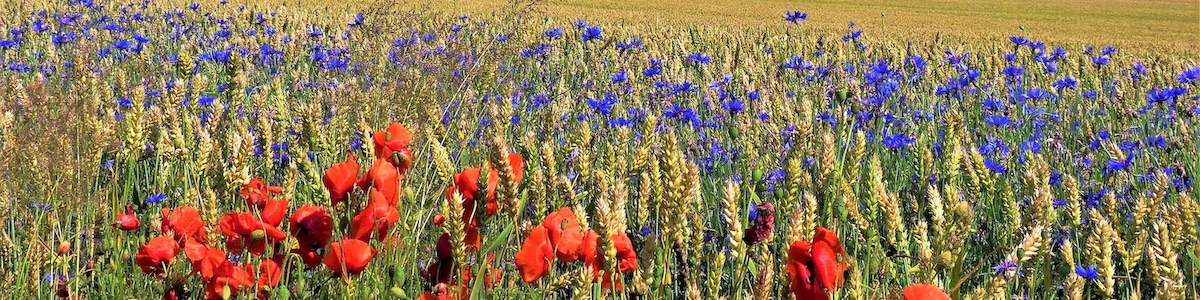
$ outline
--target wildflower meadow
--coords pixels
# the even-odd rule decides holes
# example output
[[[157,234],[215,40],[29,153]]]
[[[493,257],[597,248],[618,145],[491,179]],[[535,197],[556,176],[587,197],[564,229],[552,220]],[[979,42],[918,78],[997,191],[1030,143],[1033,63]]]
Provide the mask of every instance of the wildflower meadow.
[[[1102,41],[1055,43],[1015,30],[1005,39],[883,38],[853,22],[831,29],[806,26],[819,14],[797,7],[761,17],[764,29],[734,30],[682,24],[660,25],[557,18],[538,13],[538,3],[516,1],[490,14],[451,13],[382,1],[347,11],[285,4],[132,0],[33,0],[0,6],[0,224],[0,294],[9,299],[1172,299],[1200,299],[1200,197],[1190,175],[1200,171],[1200,56],[1188,49],[1121,48]]]

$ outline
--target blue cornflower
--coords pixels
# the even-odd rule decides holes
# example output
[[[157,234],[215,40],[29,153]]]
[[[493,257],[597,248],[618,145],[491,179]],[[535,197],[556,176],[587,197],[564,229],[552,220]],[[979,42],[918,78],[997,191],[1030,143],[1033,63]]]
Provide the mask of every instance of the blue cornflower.
[[[154,194],[147,197],[145,201],[150,204],[157,204],[161,202],[166,198],[165,194],[159,193],[158,194]]]
[[[203,106],[210,106],[214,104],[215,99],[213,96],[207,95],[202,95],[197,98],[197,103]]]
[[[893,149],[898,149],[906,147],[911,145],[915,143],[916,139],[901,133],[897,133],[899,134],[887,135],[883,138],[882,143],[887,147]]]
[[[615,44],[620,50],[624,50],[641,49],[644,44],[642,40],[633,36],[628,42],[619,42]]]
[[[994,267],[993,268],[993,272],[995,276],[999,276],[1003,274],[1011,272],[1016,273],[1018,266],[1016,262],[1011,260],[1006,260]]]
[[[1196,66],[1198,67],[1193,67],[1184,71],[1180,73],[1177,77],[1178,82],[1182,84],[1190,84],[1195,82],[1200,81],[1200,66]]]
[[[544,32],[543,35],[544,36],[550,39],[556,39],[562,36],[563,32],[562,28],[555,27]]]
[[[749,203],[748,206],[748,221],[752,221],[756,218],[757,214],[757,206],[753,203]]]
[[[122,108],[131,108],[133,104],[131,99],[126,97],[119,97],[118,100],[118,105]]]
[[[626,71],[624,69],[613,74],[610,79],[612,83],[618,83],[625,82],[628,76]]]
[[[796,24],[807,20],[808,16],[808,12],[794,11],[785,11],[784,20],[791,23]]]
[[[690,63],[700,65],[707,64],[711,62],[711,58],[707,55],[700,52],[695,52],[685,57]]]
[[[1097,269],[1095,265],[1090,265],[1086,267],[1077,265],[1075,268],[1075,273],[1081,277],[1085,279],[1092,280],[1099,278],[1099,274]]]
[[[1097,97],[1098,96],[1097,92],[1089,90],[1087,91],[1082,92],[1081,96],[1086,99],[1093,99]]]
[[[581,33],[581,37],[582,41],[587,42],[595,40],[599,40],[602,39],[602,29],[597,26],[589,26]]]
[[[745,109],[745,104],[742,100],[735,98],[731,98],[723,103],[723,108],[730,112],[732,114],[742,113]]]
[[[603,98],[597,99],[588,98],[587,102],[590,107],[595,110],[606,116],[611,114],[612,108],[616,105],[618,100],[615,95],[610,93],[606,93]]]
[[[1001,174],[1005,174],[1006,170],[1004,166],[991,158],[989,158],[984,161],[985,166],[995,173]]]
[[[1008,126],[1010,123],[1010,117],[1003,115],[986,115],[986,120],[989,125],[999,127]]]

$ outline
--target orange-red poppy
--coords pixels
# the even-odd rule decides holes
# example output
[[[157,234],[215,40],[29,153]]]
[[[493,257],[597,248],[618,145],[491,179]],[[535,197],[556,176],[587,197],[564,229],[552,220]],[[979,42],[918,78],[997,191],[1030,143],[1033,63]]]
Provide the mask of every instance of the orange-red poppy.
[[[264,201],[271,198],[273,194],[282,193],[282,188],[278,186],[269,186],[260,178],[251,178],[249,182],[243,185],[239,192],[241,196],[245,197],[249,206],[255,206],[260,205]]]
[[[333,219],[327,210],[323,206],[305,205],[296,209],[289,218],[289,231],[298,241],[303,246],[307,246],[311,249],[321,248],[328,244],[333,234]]]
[[[612,274],[604,269],[604,260],[603,253],[600,253],[598,241],[599,235],[595,232],[589,230],[584,237],[580,253],[585,266],[592,270],[594,279],[599,277],[603,288],[614,288],[618,290],[624,289],[617,277],[622,273],[629,272],[637,269],[637,261],[636,252],[633,248],[631,241],[625,233],[614,233],[611,237],[617,252],[616,259],[617,274]]]
[[[179,244],[171,238],[166,236],[160,236],[150,240],[144,245],[140,247],[135,257],[135,261],[144,273],[157,276],[164,274],[168,263],[174,260],[180,249]]]
[[[399,123],[392,123],[385,131],[379,132],[375,132],[373,136],[374,148],[377,159],[381,159],[389,161],[403,174],[411,167],[412,159],[412,154],[408,147],[411,143],[413,139],[413,135],[409,132],[405,126]]]
[[[323,178],[323,183],[329,193],[333,206],[344,200],[353,189],[358,178],[359,167],[356,161],[353,153],[349,153],[345,161],[333,164],[330,168],[326,169]]]
[[[229,262],[225,252],[220,249],[212,247],[199,243],[189,241],[185,247],[185,252],[188,258],[191,262],[192,268],[191,274],[199,273],[205,281],[212,279],[215,274],[217,268]]]
[[[790,246],[788,252],[788,260],[786,269],[791,279],[790,289],[794,295],[794,299],[804,299],[825,300],[830,299],[828,295],[812,277],[811,267],[812,263],[812,259],[810,250],[811,246],[809,242],[801,240],[793,242]]]
[[[286,200],[281,200],[269,199],[263,201],[261,207],[259,214],[262,221],[273,226],[279,226],[286,215],[290,203]]]
[[[204,291],[206,299],[226,299],[222,295],[227,288],[229,292],[228,297],[235,297],[240,294],[241,289],[252,287],[255,282],[255,277],[253,273],[253,269],[249,269],[228,262],[216,268],[213,278],[206,282]]]
[[[934,285],[928,284],[914,284],[907,287],[902,291],[902,293],[904,300],[950,300],[953,299],[940,288]]]
[[[359,186],[365,191],[372,187],[384,195],[390,205],[394,206],[398,204],[399,194],[399,181],[402,177],[393,166],[382,160],[377,160],[358,182]]]
[[[367,243],[363,241],[355,239],[344,239],[330,245],[328,252],[324,258],[323,263],[337,274],[358,274],[365,270],[368,264],[374,256],[376,251]]]
[[[259,288],[258,293],[258,299],[265,299],[269,298],[269,289],[278,286],[282,275],[282,270],[281,266],[285,256],[281,254],[266,260],[262,260],[259,265],[256,286]]]
[[[134,212],[131,203],[126,205],[125,213],[117,215],[116,220],[114,223],[114,226],[123,231],[130,231],[138,229],[140,226],[140,222],[137,216]]]
[[[515,264],[524,282],[531,284],[544,276],[549,274],[550,266],[555,256],[555,252],[549,240],[546,227],[541,226],[533,228],[515,257]]]
[[[570,208],[564,207],[559,210],[547,216],[542,225],[547,229],[549,240],[554,248],[558,259],[567,262],[572,262],[576,260],[580,257],[580,248],[583,241],[584,232],[575,213]]]
[[[178,207],[173,210],[168,208],[164,208],[160,211],[162,216],[161,231],[165,234],[173,234],[176,240],[182,242],[188,239],[194,239],[202,243],[206,241],[207,235],[205,229],[206,225],[201,218],[197,210],[189,206]]]
[[[398,221],[399,213],[395,206],[390,205],[384,195],[376,190],[372,189],[369,193],[370,202],[363,210],[352,219],[351,224],[350,237],[364,241],[368,241],[373,237],[378,240],[383,240],[387,235],[392,226]]]
[[[815,277],[820,284],[827,289],[834,290],[839,288],[844,284],[845,278],[844,274],[849,268],[848,257],[835,232],[823,227],[818,227],[813,237],[811,253],[814,267]]]
[[[267,245],[277,243],[285,239],[287,235],[275,226],[273,226],[261,220],[252,214],[243,212],[230,212],[225,215],[218,221],[222,232],[226,238],[226,248],[231,252],[239,252],[246,248],[251,253],[257,255],[262,255],[265,251]]]

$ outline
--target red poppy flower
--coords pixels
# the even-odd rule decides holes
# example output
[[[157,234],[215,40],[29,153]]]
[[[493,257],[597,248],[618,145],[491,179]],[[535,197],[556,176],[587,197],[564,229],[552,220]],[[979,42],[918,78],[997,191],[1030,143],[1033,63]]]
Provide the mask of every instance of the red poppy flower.
[[[358,274],[365,270],[368,264],[375,255],[375,250],[367,243],[363,241],[354,239],[344,239],[340,241],[332,243],[329,248],[328,253],[323,259],[323,263],[337,274]]]
[[[229,263],[225,252],[220,249],[208,246],[200,243],[189,241],[185,246],[185,252],[192,265],[192,274],[199,273],[205,281],[212,279],[215,274],[217,268],[225,264]]]
[[[289,231],[299,242],[303,246],[308,246],[311,248],[321,248],[328,244],[333,234],[333,220],[331,216],[325,208],[321,206],[309,205],[304,205],[295,210],[289,218]]]
[[[265,299],[269,298],[269,294],[270,288],[277,287],[281,279],[282,271],[281,264],[285,257],[282,255],[276,255],[270,259],[261,261],[258,270],[258,275],[256,285],[259,289],[258,294],[258,299]]]
[[[812,260],[810,251],[811,245],[806,241],[796,241],[790,245],[788,252],[788,261],[786,269],[791,279],[790,289],[796,299],[803,299],[826,300],[830,298],[826,293],[812,278],[811,268]]]
[[[902,293],[904,300],[951,300],[952,298],[938,287],[930,284],[914,284],[904,289]]]
[[[292,253],[299,255],[306,266],[310,268],[315,268],[322,263],[323,257],[318,253],[314,247],[304,244],[300,244],[299,247],[290,251]]]
[[[131,204],[127,204],[126,207],[125,213],[117,215],[115,223],[114,221],[114,226],[123,231],[130,231],[138,229],[140,226],[140,222],[137,216],[134,212]]]
[[[417,297],[416,300],[461,300],[470,299],[470,288],[466,286],[453,286],[446,284],[439,284],[437,287],[437,291],[432,292],[426,291]]]
[[[262,255],[265,251],[267,244],[275,244],[285,239],[287,235],[276,227],[266,223],[250,213],[240,212],[230,212],[225,215],[218,221],[222,232],[226,237],[226,248],[231,252],[239,252],[248,247],[249,252],[256,255]]]
[[[826,288],[832,290],[840,288],[844,283],[845,279],[844,272],[849,269],[849,265],[847,261],[847,255],[838,238],[836,233],[823,227],[818,227],[813,238],[811,253],[813,260],[814,269],[816,278],[819,283]]]
[[[614,233],[611,238],[617,251],[617,274],[611,274],[604,269],[604,260],[603,253],[600,253],[598,240],[599,236],[595,231],[589,231],[585,234],[581,248],[581,257],[585,265],[593,271],[593,278],[601,278],[601,283],[603,288],[614,288],[618,290],[624,289],[622,285],[616,277],[621,273],[629,272],[637,269],[637,257],[631,241],[625,233]]]
[[[497,214],[499,206],[496,199],[495,192],[497,190],[499,181],[499,171],[493,168],[489,170],[488,189],[488,201],[486,205],[486,214],[490,216]],[[509,153],[509,162],[512,167],[515,174],[514,180],[519,183],[522,180],[524,167],[523,164],[523,158],[517,153]]]
[[[389,161],[403,174],[411,167],[412,155],[408,147],[414,138],[405,126],[399,123],[392,123],[386,131],[374,133],[373,137],[375,153],[377,158]]]
[[[377,160],[358,182],[359,186],[365,191],[372,187],[381,192],[392,206],[397,205],[399,193],[399,181],[401,178],[395,167],[382,160]]]
[[[161,210],[162,219],[161,228],[162,233],[174,233],[176,240],[181,242],[187,239],[194,239],[202,243],[206,241],[207,236],[204,223],[196,209],[189,206],[184,206],[173,209],[165,208]]]
[[[338,203],[346,199],[349,193],[352,191],[358,177],[359,167],[356,161],[353,153],[349,153],[346,160],[342,162],[334,164],[329,168],[325,170],[323,182],[329,193],[333,206],[336,207]]]
[[[516,266],[520,273],[522,278],[527,284],[531,284],[549,273],[550,267],[555,255],[555,251],[549,240],[546,227],[541,226],[533,228],[523,244],[521,250],[516,253],[515,260]]]
[[[205,285],[205,298],[210,299],[231,299],[239,295],[241,289],[252,287],[255,282],[255,277],[253,273],[253,269],[249,269],[230,263],[226,263],[216,268],[213,278],[208,280]],[[223,296],[228,289],[228,298]]]
[[[290,203],[286,200],[279,200],[269,199],[262,202],[260,214],[261,219],[266,223],[272,226],[279,226],[286,215]]]
[[[389,204],[383,195],[379,191],[372,189],[370,192],[370,204],[351,220],[351,225],[350,236],[355,239],[364,241],[368,241],[373,237],[382,241],[387,235],[392,226],[398,221],[399,213],[395,207]]]
[[[476,198],[478,193],[479,187],[480,168],[467,168],[461,172],[452,176],[453,186],[447,188],[446,193],[447,199],[453,199],[455,191],[463,197],[463,208],[462,221],[467,224],[473,224],[477,218],[476,213]]]
[[[157,276],[163,274],[166,270],[166,264],[174,260],[180,249],[178,243],[170,237],[164,236],[160,236],[152,239],[140,248],[135,257],[135,261],[144,273]]]
[[[269,186],[260,178],[252,178],[249,182],[243,185],[239,192],[241,196],[245,197],[249,206],[256,206],[261,204],[261,202],[271,198],[272,194],[282,193],[282,188],[278,186]]]
[[[564,207],[559,210],[549,215],[541,225],[547,229],[550,242],[555,249],[557,258],[566,262],[572,262],[576,260],[580,257],[580,247],[583,241],[584,232],[574,212],[570,208]]]

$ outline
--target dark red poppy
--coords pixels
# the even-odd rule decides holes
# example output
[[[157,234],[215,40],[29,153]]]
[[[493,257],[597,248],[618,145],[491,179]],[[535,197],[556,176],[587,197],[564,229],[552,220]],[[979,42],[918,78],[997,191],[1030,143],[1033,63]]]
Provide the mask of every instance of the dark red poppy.
[[[417,297],[416,300],[463,300],[470,299],[470,286],[461,286],[445,284],[439,284],[436,288],[437,290],[432,292],[426,291]]]
[[[248,249],[249,252],[256,255],[262,255],[265,251],[268,244],[275,244],[285,239],[287,235],[276,227],[264,222],[253,214],[242,212],[230,212],[225,215],[218,221],[222,232],[226,238],[226,248],[231,252],[240,252],[244,249]]]
[[[242,289],[252,287],[255,283],[255,278],[253,270],[227,262],[221,266],[217,267],[212,278],[205,283],[205,299],[232,299],[238,295]]]
[[[135,261],[144,273],[157,276],[163,275],[167,269],[167,264],[174,260],[180,249],[179,244],[172,238],[165,236],[160,236],[152,239],[144,245],[140,247],[135,257]]]
[[[775,219],[774,215],[775,209],[772,203],[768,202],[763,202],[756,206],[755,218],[751,222],[751,226],[745,229],[744,237],[744,241],[751,246],[756,245],[770,238],[773,232]]]
[[[385,161],[377,159],[370,169],[359,180],[358,184],[364,191],[368,190],[372,187],[380,192],[387,199],[389,204],[393,206],[398,205],[399,193],[399,181],[401,178],[396,169]]]
[[[533,228],[523,244],[521,249],[517,252],[514,260],[517,268],[524,282],[531,284],[544,276],[549,274],[551,264],[555,256],[555,252],[549,240],[546,227],[541,226]]]
[[[915,284],[907,287],[902,291],[903,299],[906,300],[950,300],[953,299],[940,288],[934,285],[928,284]]]
[[[114,223],[114,226],[123,231],[130,231],[138,229],[140,226],[140,222],[133,210],[131,203],[126,205],[125,213],[117,215],[116,220]]]
[[[556,252],[557,258],[565,262],[572,262],[576,260],[580,257],[580,247],[583,241],[584,232],[575,213],[570,208],[564,207],[559,210],[547,216],[542,225],[547,229],[549,239]]]
[[[409,132],[405,126],[399,123],[392,123],[385,131],[379,132],[375,132],[373,136],[374,148],[377,159],[382,159],[388,161],[398,169],[402,177],[411,166],[412,160],[412,154],[408,147],[411,143],[413,139],[413,135]]]
[[[333,234],[333,220],[331,216],[323,206],[305,205],[296,209],[289,218],[289,231],[298,241],[303,246],[308,246],[310,249],[315,248],[322,248],[329,243]]]
[[[828,300],[829,296],[812,277],[812,259],[810,250],[811,244],[806,241],[795,241],[790,246],[788,252],[788,261],[786,269],[791,279],[790,289],[796,299]]]
[[[279,200],[269,199],[262,202],[260,214],[262,221],[273,226],[279,226],[286,215],[290,203],[286,200]]]
[[[357,274],[363,272],[375,254],[375,250],[367,243],[363,241],[355,239],[344,239],[330,245],[328,252],[324,258],[323,263],[337,274]]]
[[[346,160],[342,162],[334,164],[329,168],[325,170],[323,182],[330,195],[332,205],[336,207],[338,203],[345,200],[350,192],[352,191],[358,177],[359,167],[356,161],[353,153],[349,153]]]
[[[243,185],[239,192],[240,195],[246,198],[248,206],[256,206],[261,204],[261,202],[271,198],[273,194],[282,193],[282,188],[278,186],[269,186],[260,178],[252,178],[249,182]]]
[[[815,276],[818,282],[827,289],[832,290],[838,289],[844,284],[845,278],[844,274],[849,268],[848,257],[835,232],[822,227],[818,227],[814,235],[811,250],[813,261]]]
[[[350,237],[364,241],[369,241],[372,237],[381,241],[386,238],[392,226],[398,221],[399,213],[395,206],[390,205],[384,195],[376,190],[372,189],[369,193],[370,201],[368,205],[358,214],[352,219],[351,224]]]
[[[161,231],[165,234],[173,234],[176,240],[182,242],[188,239],[194,239],[202,243],[206,242],[207,235],[205,229],[206,224],[204,223],[196,209],[189,206],[184,206],[173,209],[165,208],[161,210],[162,219],[161,226]]]

